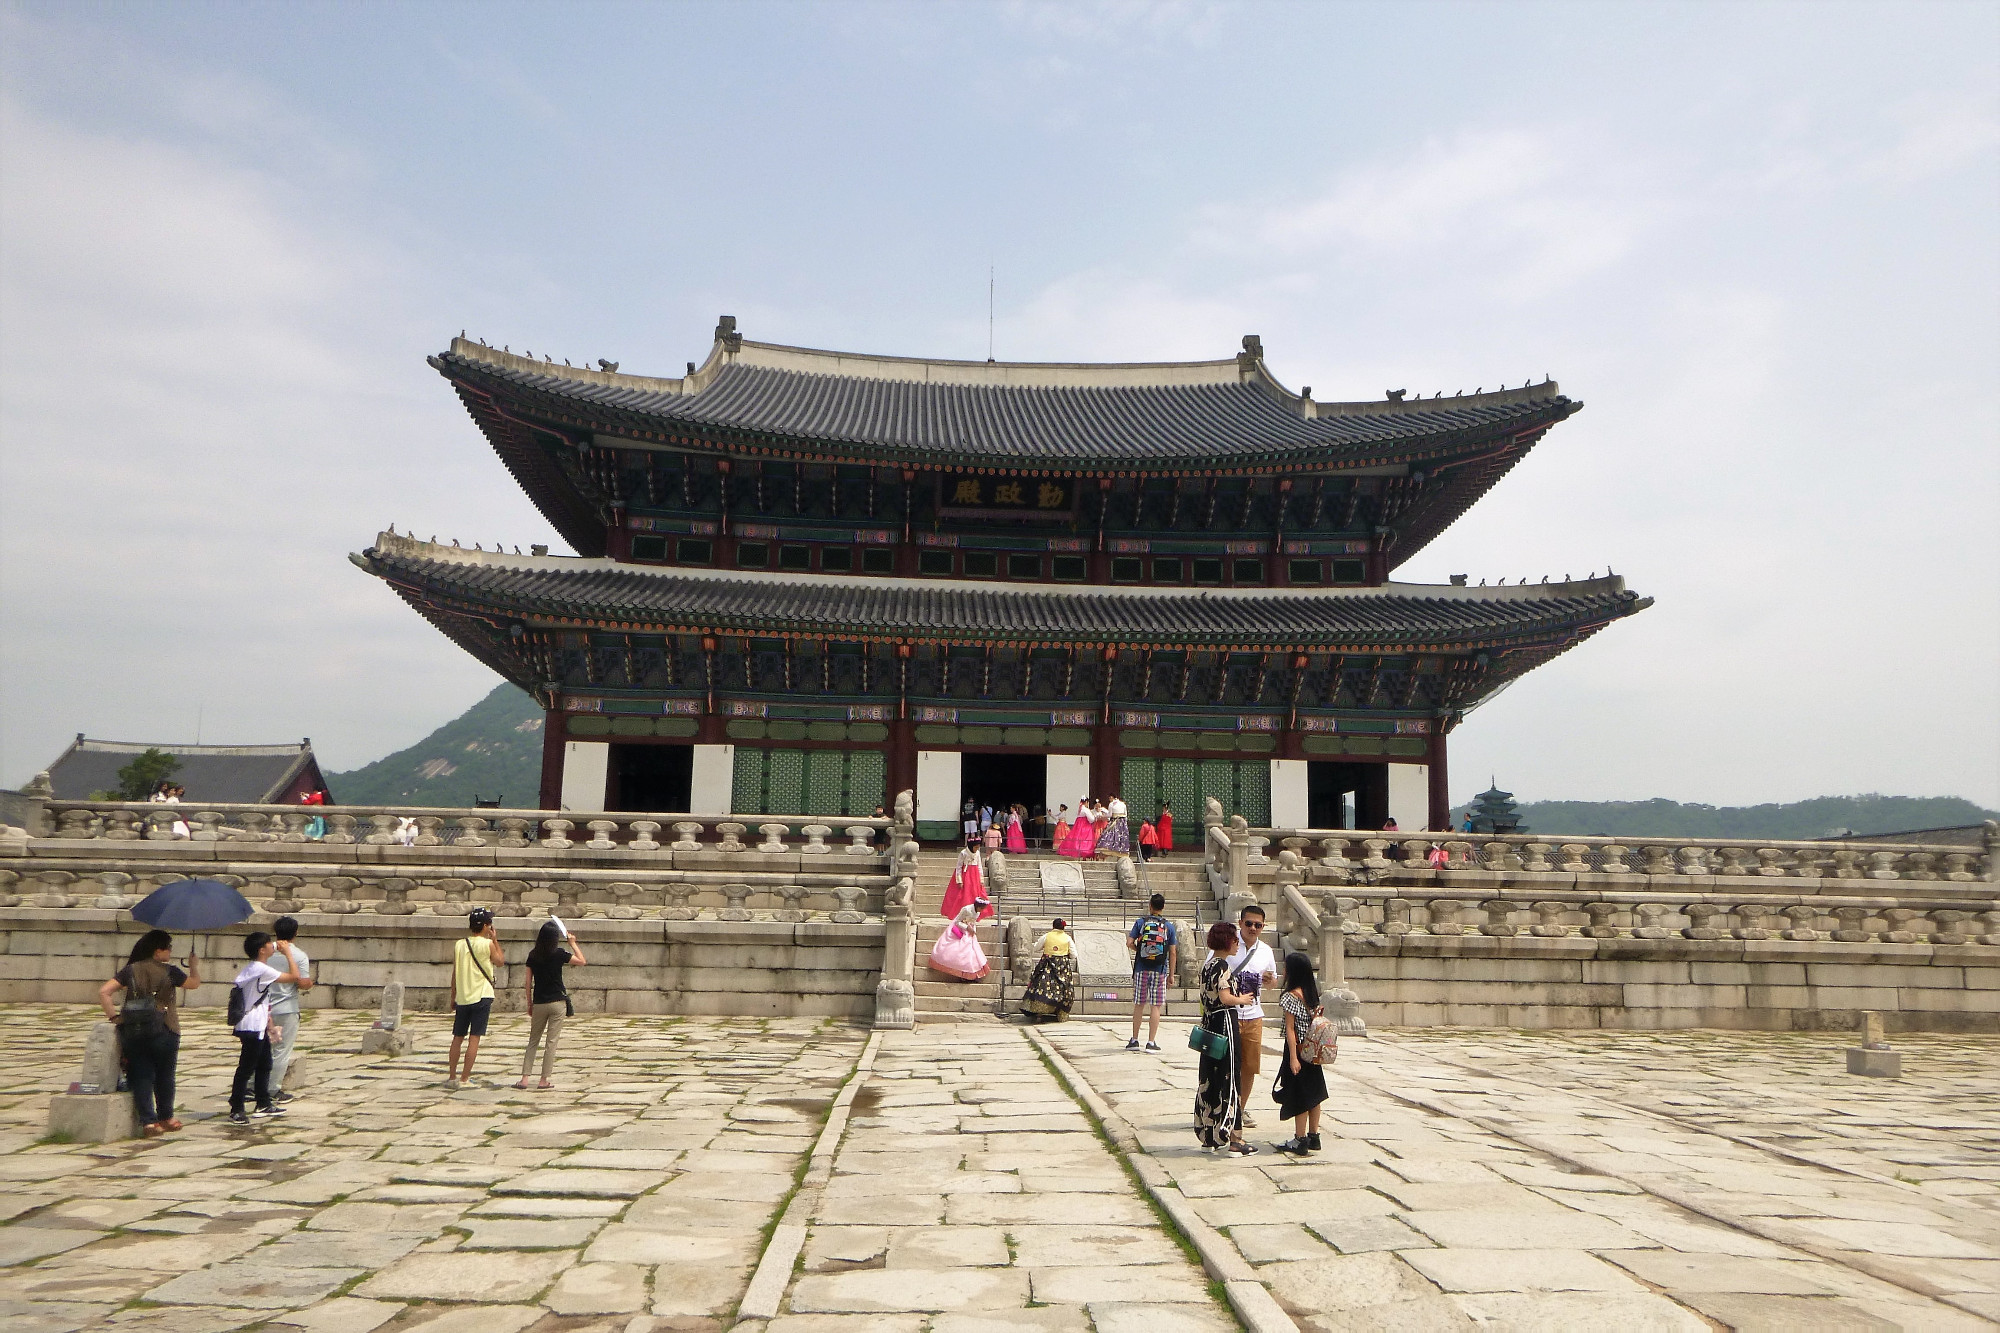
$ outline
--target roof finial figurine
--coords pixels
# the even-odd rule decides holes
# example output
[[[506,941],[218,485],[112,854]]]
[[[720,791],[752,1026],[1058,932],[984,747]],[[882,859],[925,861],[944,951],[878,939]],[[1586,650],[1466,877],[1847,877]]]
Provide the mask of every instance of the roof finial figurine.
[[[1400,402],[1404,400],[1407,392],[1405,389],[1394,389],[1385,391],[1387,400],[1394,402]]]
[[[617,371],[619,367],[619,362],[606,360],[599,358],[598,365],[601,370],[606,373],[612,373]]]

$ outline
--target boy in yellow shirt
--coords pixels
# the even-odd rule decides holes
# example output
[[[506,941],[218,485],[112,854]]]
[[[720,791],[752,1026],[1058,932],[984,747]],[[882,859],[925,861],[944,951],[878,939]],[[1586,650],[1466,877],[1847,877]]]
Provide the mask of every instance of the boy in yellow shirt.
[[[493,983],[495,971],[504,962],[492,911],[475,907],[469,915],[467,936],[455,942],[453,966],[454,1013],[453,1038],[450,1049],[447,1088],[456,1090],[463,1083],[469,1083],[481,1038],[485,1035],[495,994]],[[461,1046],[465,1048],[463,1072],[459,1068]]]

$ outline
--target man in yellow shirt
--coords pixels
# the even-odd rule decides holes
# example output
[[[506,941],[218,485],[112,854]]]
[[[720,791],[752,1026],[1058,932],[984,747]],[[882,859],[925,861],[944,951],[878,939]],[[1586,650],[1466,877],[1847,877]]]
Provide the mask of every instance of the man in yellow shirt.
[[[455,1090],[463,1083],[469,1083],[481,1038],[486,1032],[495,993],[493,984],[495,971],[504,962],[492,911],[476,907],[469,915],[467,936],[455,942],[453,966],[454,1017],[447,1086]],[[463,1072],[459,1068],[461,1046],[465,1048]]]

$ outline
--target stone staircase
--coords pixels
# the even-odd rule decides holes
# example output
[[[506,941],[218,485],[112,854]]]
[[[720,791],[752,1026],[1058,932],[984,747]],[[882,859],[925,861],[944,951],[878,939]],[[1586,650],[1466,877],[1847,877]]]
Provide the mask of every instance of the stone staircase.
[[[919,1024],[1019,1014],[1019,1001],[1036,961],[1033,956],[1018,960],[1008,957],[1002,922],[1018,914],[1028,919],[1031,939],[1039,939],[1055,916],[1065,917],[1074,930],[1118,936],[1145,907],[1142,901],[1120,899],[1113,859],[1081,862],[1084,881],[1083,895],[1044,895],[1037,863],[1064,859],[1043,851],[1008,856],[1009,889],[990,893],[999,916],[980,923],[977,936],[994,970],[982,982],[966,982],[928,970],[928,951],[948,924],[939,912],[956,862],[956,852],[931,848],[920,853],[913,902],[916,920],[915,1005]],[[1167,897],[1167,916],[1182,923],[1199,919],[1204,927],[1216,917],[1200,860],[1189,852],[1177,858],[1148,864],[1146,878],[1152,890]],[[1131,982],[1121,967],[1120,973],[1085,977],[1072,1015],[1079,1017],[1130,1016]],[[1198,990],[1184,987],[1169,991],[1168,1016],[1200,1015]]]

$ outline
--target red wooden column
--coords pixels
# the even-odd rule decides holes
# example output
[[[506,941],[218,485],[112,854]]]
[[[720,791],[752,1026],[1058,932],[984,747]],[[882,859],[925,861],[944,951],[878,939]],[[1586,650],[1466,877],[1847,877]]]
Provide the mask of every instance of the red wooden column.
[[[1450,826],[1451,804],[1449,797],[1446,742],[1443,719],[1439,719],[1434,724],[1434,730],[1430,738],[1428,756],[1428,827],[1433,830],[1448,830]]]
[[[1115,796],[1122,796],[1122,749],[1119,739],[1119,727],[1107,723],[1093,728],[1093,739],[1089,757],[1089,793],[1092,797],[1106,801]]]
[[[539,809],[560,810],[563,779],[566,737],[564,729],[564,714],[558,706],[545,712],[539,800]]]
[[[884,801],[885,808],[893,815],[895,799],[901,791],[915,791],[917,772],[917,749],[914,737],[914,722],[901,718],[889,722],[889,736],[886,746],[886,762],[887,790]]]

